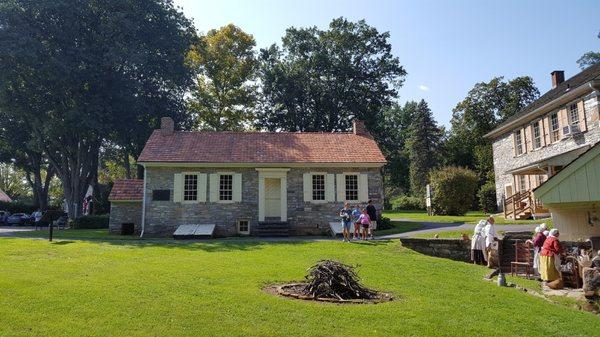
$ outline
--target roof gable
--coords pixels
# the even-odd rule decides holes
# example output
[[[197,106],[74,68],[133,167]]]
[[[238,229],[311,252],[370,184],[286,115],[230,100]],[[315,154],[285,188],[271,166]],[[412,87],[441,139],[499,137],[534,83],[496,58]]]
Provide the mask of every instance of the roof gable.
[[[118,179],[120,180],[115,180],[112,188],[108,198],[110,202],[111,201],[141,201],[143,194],[143,180],[139,179]]]
[[[558,173],[534,190],[535,197],[539,199],[545,204],[568,203],[581,202],[600,201],[600,143],[596,143],[594,146],[574,160]]]
[[[594,80],[600,80],[600,62],[587,68],[545,93],[536,100],[503,122],[485,136],[488,137],[494,137],[505,128],[512,123],[532,113],[545,105],[550,103],[571,92],[575,89]]]
[[[177,131],[168,135],[163,134],[157,129],[150,137],[138,159],[140,163],[156,162],[169,163],[255,163],[259,164],[278,163],[373,163],[382,166],[386,161],[377,144],[371,137],[349,133],[320,133],[286,132],[193,132]]]

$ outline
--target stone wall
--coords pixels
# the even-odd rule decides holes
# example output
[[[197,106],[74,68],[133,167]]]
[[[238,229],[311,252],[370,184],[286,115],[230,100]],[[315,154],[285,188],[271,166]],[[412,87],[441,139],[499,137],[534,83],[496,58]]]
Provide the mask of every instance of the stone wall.
[[[145,234],[152,236],[170,236],[180,224],[216,224],[215,236],[230,236],[237,235],[236,221],[240,219],[250,221],[251,235],[258,224],[258,171],[254,168],[205,168],[149,167],[146,171],[146,215]],[[331,169],[319,168],[292,168],[287,174],[287,183],[288,221],[292,235],[319,235],[326,234],[329,229],[329,222],[339,220],[338,211],[342,206],[341,202],[321,203],[308,203],[303,201],[303,173],[316,171],[336,174],[346,172],[368,173],[369,198],[373,200],[376,207],[381,210],[383,198],[383,184],[379,168],[353,168],[349,167]],[[242,201],[238,203],[201,202],[197,203],[173,203],[173,196],[174,174],[191,171],[209,174],[224,171],[242,173]],[[157,189],[167,189],[171,191],[170,201],[152,201],[152,191]]]
[[[470,262],[470,241],[464,241],[460,239],[435,239],[413,238],[401,238],[400,240],[403,246],[426,255],[450,259],[458,261]]]
[[[115,234],[121,234],[121,225],[124,223],[134,223],[134,228],[136,233],[139,233],[141,230],[141,217],[142,205],[141,201],[137,202],[111,202],[110,214],[109,221],[109,232]]]
[[[513,194],[516,190],[513,180],[513,176],[507,172],[517,168],[523,167],[548,158],[573,150],[585,145],[592,145],[600,141],[600,135],[599,106],[597,92],[586,96],[584,103],[586,115],[587,131],[572,137],[566,137],[556,142],[542,147],[538,149],[531,150],[524,154],[519,156],[515,156],[513,141],[513,131],[506,133],[494,140],[493,145],[493,155],[497,200],[499,209],[502,210],[502,199],[505,195],[505,187],[508,183],[513,185]]]

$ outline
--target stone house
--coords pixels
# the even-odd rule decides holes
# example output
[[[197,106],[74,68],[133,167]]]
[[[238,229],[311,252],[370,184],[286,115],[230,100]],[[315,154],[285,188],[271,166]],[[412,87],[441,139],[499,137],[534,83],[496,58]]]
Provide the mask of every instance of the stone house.
[[[599,102],[600,98],[600,63],[587,68],[569,79],[564,81],[564,71],[555,71],[551,73],[553,88],[538,99],[510,118],[486,135],[493,143],[493,157],[498,206],[508,218],[525,218],[550,215],[548,209],[536,199],[532,191],[600,140]]]
[[[287,234],[296,235],[323,234],[329,230],[329,222],[339,221],[338,212],[344,202],[365,204],[370,199],[380,212],[383,201],[383,190],[381,168],[386,161],[377,144],[361,122],[355,120],[352,132],[319,133],[295,132],[199,132],[175,131],[171,118],[162,118],[161,129],[153,132],[138,159],[138,164],[144,167],[144,180],[122,180],[116,182],[111,193],[110,232],[120,232],[123,223],[134,223],[136,232],[149,236],[171,236],[180,225],[199,224],[215,224],[215,236]]]

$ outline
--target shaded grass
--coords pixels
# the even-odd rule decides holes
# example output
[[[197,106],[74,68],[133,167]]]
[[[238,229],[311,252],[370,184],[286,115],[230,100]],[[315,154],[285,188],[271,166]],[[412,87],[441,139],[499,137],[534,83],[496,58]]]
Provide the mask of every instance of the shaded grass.
[[[509,288],[501,288],[481,278],[489,271],[483,267],[427,256],[402,248],[397,241],[371,241],[351,244],[335,241],[266,242],[257,240],[219,240],[189,243],[162,243],[146,241],[73,241],[63,244],[30,239],[0,238],[0,336],[315,336],[593,336],[600,328],[598,316],[557,305]],[[302,279],[308,267],[323,259],[334,259],[356,266],[365,286],[394,293],[400,300],[376,305],[340,305],[308,302],[276,297],[261,291],[266,284]],[[541,317],[552,317],[552,324],[539,324]]]
[[[53,238],[60,239],[77,239],[104,240],[108,239],[115,240],[139,240],[139,235],[121,235],[109,234],[108,229],[71,229],[55,230],[53,231]],[[18,237],[41,238],[48,238],[48,229],[41,229],[43,230],[17,232],[12,236]]]
[[[380,230],[376,230],[374,234],[379,236],[381,235],[385,235],[403,233],[421,229],[423,226],[421,223],[405,221],[392,221],[391,224],[393,227],[388,229]]]
[[[408,219],[412,221],[449,223],[464,223],[473,224],[478,222],[479,220],[487,218],[490,215],[479,211],[472,211],[463,216],[448,216],[438,215],[430,216],[424,211],[396,211],[392,212],[384,212],[383,216],[393,219]],[[545,222],[549,225],[552,225],[552,219],[524,220],[516,220],[506,219],[502,216],[496,216],[494,217],[496,224],[536,224]]]

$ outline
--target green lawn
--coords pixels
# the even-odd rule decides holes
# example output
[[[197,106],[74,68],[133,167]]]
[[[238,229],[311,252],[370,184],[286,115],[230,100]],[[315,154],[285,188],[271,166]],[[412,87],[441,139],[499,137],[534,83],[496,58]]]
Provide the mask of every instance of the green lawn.
[[[489,215],[479,211],[468,212],[465,216],[442,216],[440,215],[428,216],[425,211],[399,211],[397,212],[384,212],[383,216],[393,219],[409,219],[412,221],[433,222],[454,223],[477,223],[479,220],[487,218]],[[524,220],[516,220],[506,219],[502,216],[496,216],[495,219],[496,224],[538,224],[544,222],[551,226],[552,222],[552,219]]]
[[[554,304],[511,288],[501,288],[481,278],[489,271],[483,267],[425,256],[400,247],[398,241],[373,241],[349,244],[338,241],[267,242],[248,239],[232,239],[190,243],[102,239],[99,234],[94,241],[71,240],[50,242],[24,238],[0,238],[0,336],[260,336],[575,336],[594,336],[600,329],[600,319],[592,314]],[[374,305],[341,305],[318,303],[274,297],[260,290],[265,284],[302,279],[308,267],[326,257],[357,265],[365,285],[396,294],[398,301]],[[535,282],[520,280],[527,285],[535,287]]]
[[[411,237],[418,238],[434,238],[437,233],[438,237],[438,238],[445,239],[451,238],[454,239],[458,239],[460,238],[462,233],[468,234],[469,238],[473,235],[472,231],[458,230],[440,230],[442,231],[437,231],[433,232],[416,234],[411,236]],[[500,236],[504,234],[504,231],[499,231],[497,232]]]

